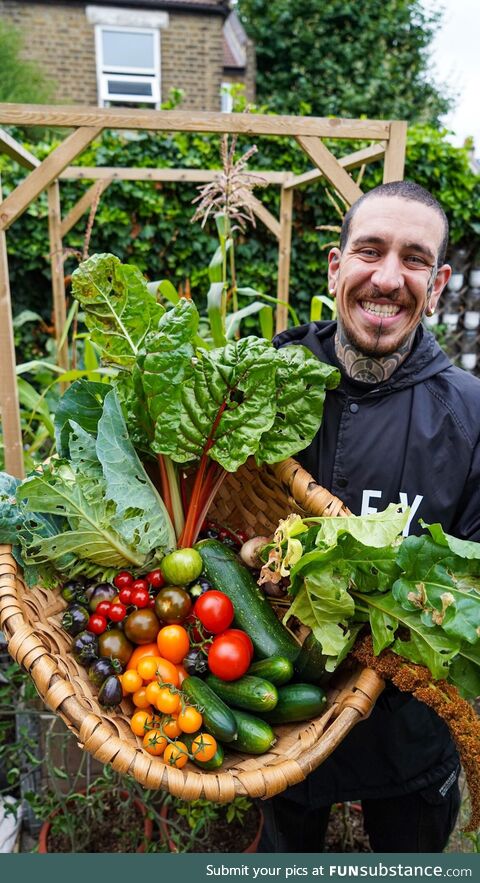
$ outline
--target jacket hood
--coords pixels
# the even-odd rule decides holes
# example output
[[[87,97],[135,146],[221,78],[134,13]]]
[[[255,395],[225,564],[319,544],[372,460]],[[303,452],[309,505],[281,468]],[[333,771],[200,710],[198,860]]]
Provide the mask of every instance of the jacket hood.
[[[420,325],[417,330],[412,352],[386,382],[379,385],[382,391],[390,391],[415,385],[428,379],[451,367],[452,363],[439,346],[433,334]],[[292,344],[306,346],[322,361],[335,364],[345,377],[342,367],[335,358],[334,341],[337,325],[335,321],[313,322],[290,329],[277,335],[274,341],[275,345],[279,347]],[[373,385],[357,382],[348,378],[349,382],[364,390],[378,388]]]

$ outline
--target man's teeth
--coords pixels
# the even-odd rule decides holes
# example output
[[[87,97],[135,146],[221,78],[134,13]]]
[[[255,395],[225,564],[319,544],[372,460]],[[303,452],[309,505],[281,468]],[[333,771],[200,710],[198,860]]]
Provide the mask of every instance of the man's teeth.
[[[361,304],[364,310],[378,316],[389,317],[396,315],[400,310],[399,306],[391,304],[381,304],[374,302],[366,301],[362,301]]]

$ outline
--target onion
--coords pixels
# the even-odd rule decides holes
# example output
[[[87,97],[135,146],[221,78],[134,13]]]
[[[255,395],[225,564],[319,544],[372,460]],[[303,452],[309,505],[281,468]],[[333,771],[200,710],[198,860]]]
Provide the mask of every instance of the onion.
[[[260,550],[271,541],[269,537],[263,536],[258,536],[250,539],[243,544],[240,550],[240,557],[243,563],[249,567],[254,568],[261,566],[262,562],[259,555]]]

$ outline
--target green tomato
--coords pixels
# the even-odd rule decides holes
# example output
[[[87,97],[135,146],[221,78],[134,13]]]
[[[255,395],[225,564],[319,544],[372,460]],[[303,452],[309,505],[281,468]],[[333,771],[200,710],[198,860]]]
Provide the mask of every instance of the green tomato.
[[[163,576],[167,584],[185,586],[197,579],[200,576],[203,566],[202,558],[197,550],[190,548],[176,550],[165,556],[161,563],[160,568]]]

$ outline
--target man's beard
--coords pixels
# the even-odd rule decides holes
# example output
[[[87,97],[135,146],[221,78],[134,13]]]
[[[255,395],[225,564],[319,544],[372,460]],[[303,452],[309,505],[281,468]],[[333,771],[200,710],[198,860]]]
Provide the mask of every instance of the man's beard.
[[[366,356],[372,358],[377,358],[387,356],[400,350],[407,342],[411,336],[411,330],[406,333],[404,337],[389,344],[382,345],[382,335],[389,333],[387,327],[385,330],[382,319],[375,331],[375,342],[373,345],[365,344],[362,338],[353,325],[347,329],[338,316],[338,323],[341,327],[345,336],[353,347]],[[379,295],[373,293],[372,289],[361,289],[355,299],[355,303],[360,303],[363,301],[370,301],[375,302]],[[396,299],[391,299],[392,306],[396,304]]]

